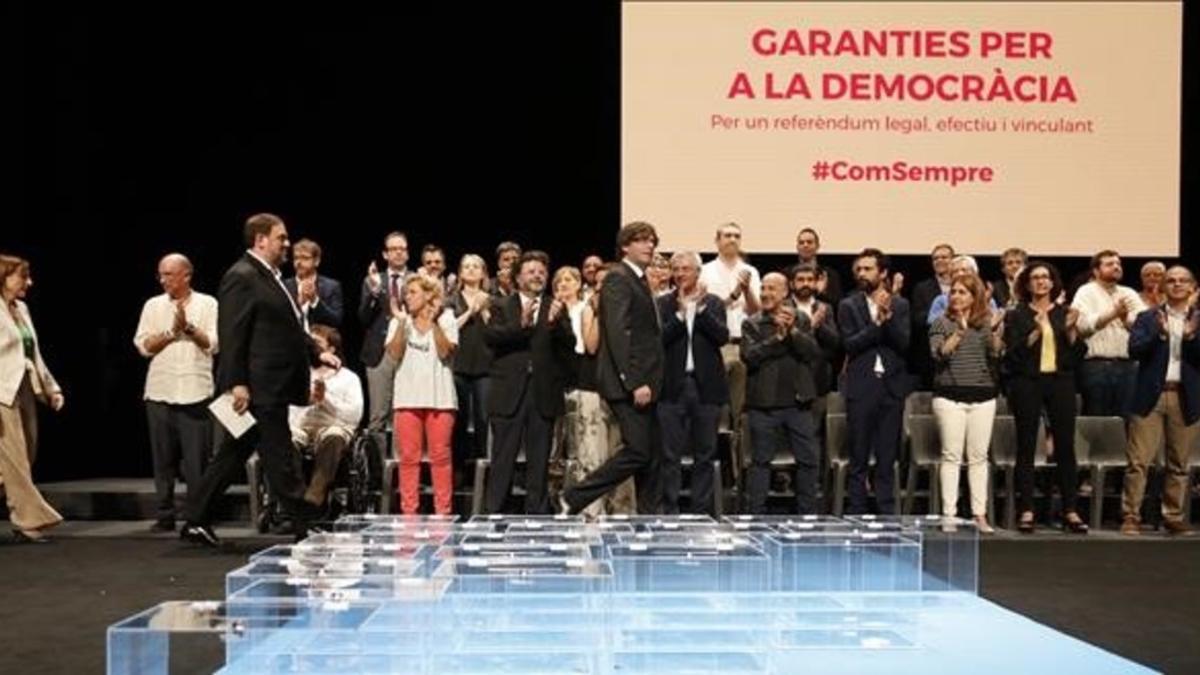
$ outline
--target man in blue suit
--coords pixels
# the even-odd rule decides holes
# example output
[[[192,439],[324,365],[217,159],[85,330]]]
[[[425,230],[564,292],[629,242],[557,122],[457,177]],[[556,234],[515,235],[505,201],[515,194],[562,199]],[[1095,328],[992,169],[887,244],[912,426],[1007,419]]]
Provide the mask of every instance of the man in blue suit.
[[[340,329],[343,317],[343,293],[341,284],[336,280],[317,274],[321,259],[321,247],[315,242],[308,239],[301,239],[294,244],[292,254],[295,276],[284,281],[285,288],[301,309],[307,326],[319,324]]]
[[[893,481],[905,399],[912,385],[904,357],[910,342],[910,315],[907,301],[891,292],[891,285],[888,281],[889,260],[879,249],[863,249],[855,261],[852,269],[859,290],[840,301],[837,321],[847,359],[843,391],[846,401],[850,449],[849,484],[849,514],[867,513],[867,475],[869,460],[874,456],[876,467],[874,479],[877,507],[880,513],[891,513],[894,509]]]
[[[1140,511],[1146,483],[1146,467],[1154,458],[1166,428],[1166,475],[1162,507],[1165,530],[1171,534],[1186,534],[1190,529],[1183,517],[1183,500],[1188,498],[1188,456],[1198,430],[1200,417],[1200,341],[1197,337],[1200,319],[1194,296],[1196,286],[1193,274],[1186,267],[1174,266],[1167,271],[1164,283],[1166,302],[1139,313],[1130,333],[1129,354],[1139,364],[1129,425],[1128,466],[1124,479],[1122,534],[1137,535],[1140,531]]]

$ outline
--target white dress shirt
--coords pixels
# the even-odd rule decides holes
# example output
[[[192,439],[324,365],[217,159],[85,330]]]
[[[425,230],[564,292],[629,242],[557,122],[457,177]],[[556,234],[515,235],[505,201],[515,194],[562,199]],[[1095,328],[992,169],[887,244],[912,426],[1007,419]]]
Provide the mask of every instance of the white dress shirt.
[[[362,385],[359,377],[352,370],[344,367],[332,372],[326,366],[312,370],[311,381],[323,380],[325,388],[324,400],[319,404],[304,406],[289,406],[289,426],[294,431],[315,431],[331,427],[341,427],[352,433],[357,429],[362,418],[364,407]]]
[[[144,303],[133,341],[139,352],[150,360],[145,383],[144,400],[179,405],[198,403],[211,397],[214,391],[213,368],[213,356],[218,350],[217,324],[218,302],[213,296],[193,291],[183,309],[189,323],[202,331],[209,341],[209,349],[202,349],[188,336],[182,335],[169,343],[156,354],[151,354],[146,347],[149,341],[159,335],[172,332],[175,319],[176,305],[166,293],[151,298]]]
[[[706,287],[707,292],[715,295],[726,302],[738,287],[739,277],[742,270],[748,270],[750,274],[750,289],[757,298],[761,292],[761,280],[758,270],[739,258],[733,266],[728,265],[719,257],[704,264],[701,269],[700,280]],[[740,339],[742,335],[742,324],[746,317],[746,301],[745,294],[741,294],[736,300],[726,305],[726,317],[731,339]]]
[[[281,271],[275,266],[269,263],[252,250],[248,248],[247,253],[260,264],[266,268],[279,287],[287,298],[293,309],[294,314],[298,322],[302,324],[307,332],[308,328],[305,314],[301,310],[296,301],[283,283]]]
[[[878,323],[879,307],[870,294],[866,294],[866,299],[870,318],[872,322]],[[873,370],[876,375],[882,375],[885,371],[881,356],[877,351]]]
[[[1110,291],[1095,281],[1091,281],[1078,290],[1071,306],[1079,312],[1078,327],[1087,345],[1087,358],[1107,358],[1124,359],[1128,358],[1129,327],[1140,312],[1145,310],[1146,306],[1138,294],[1129,287],[1117,285]],[[1102,316],[1112,311],[1116,303],[1124,299],[1131,308],[1128,315],[1128,325],[1120,319],[1115,319],[1098,331],[1096,325]]]
[[[1168,324],[1169,358],[1165,381],[1169,383],[1177,383],[1181,381],[1181,364],[1183,335],[1187,318],[1187,311],[1177,311],[1167,307]]]

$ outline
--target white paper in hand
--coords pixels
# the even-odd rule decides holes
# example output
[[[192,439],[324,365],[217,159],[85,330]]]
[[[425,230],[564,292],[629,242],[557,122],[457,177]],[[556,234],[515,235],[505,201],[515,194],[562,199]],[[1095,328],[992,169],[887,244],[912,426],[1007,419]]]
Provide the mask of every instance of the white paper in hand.
[[[256,424],[256,420],[249,411],[239,415],[233,408],[233,396],[228,392],[216,398],[209,406],[209,409],[218,422],[235,438],[239,438]]]

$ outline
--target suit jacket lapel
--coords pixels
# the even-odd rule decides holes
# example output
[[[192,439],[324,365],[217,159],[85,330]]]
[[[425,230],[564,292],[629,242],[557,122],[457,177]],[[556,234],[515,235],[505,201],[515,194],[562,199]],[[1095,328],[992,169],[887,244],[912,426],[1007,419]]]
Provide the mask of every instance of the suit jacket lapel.
[[[298,304],[287,291],[283,285],[282,279],[276,278],[270,270],[268,270],[264,264],[248,253],[243,255],[248,262],[266,281],[276,295],[281,295],[284,301],[288,304],[292,314],[298,323],[303,325],[303,320],[302,313]]]

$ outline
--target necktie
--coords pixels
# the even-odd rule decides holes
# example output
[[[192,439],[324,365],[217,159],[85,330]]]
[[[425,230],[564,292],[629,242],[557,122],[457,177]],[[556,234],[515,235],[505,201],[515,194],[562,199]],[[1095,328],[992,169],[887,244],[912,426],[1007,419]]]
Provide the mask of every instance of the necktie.
[[[392,297],[400,299],[399,283],[400,275],[396,273],[391,273],[391,280],[389,292]]]

